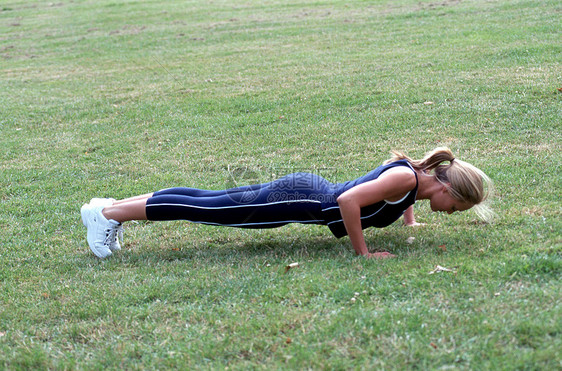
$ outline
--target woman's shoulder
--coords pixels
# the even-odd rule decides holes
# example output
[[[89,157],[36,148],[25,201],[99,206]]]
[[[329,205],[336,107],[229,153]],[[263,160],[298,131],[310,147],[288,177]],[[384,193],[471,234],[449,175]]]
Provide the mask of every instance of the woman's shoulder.
[[[399,160],[392,162],[383,164],[375,169],[371,172],[378,178],[380,176],[384,174],[391,173],[400,173],[409,174],[413,176],[416,174],[414,169],[407,160]]]
[[[410,182],[415,183],[417,177],[415,172],[412,168],[401,166],[397,167],[392,167],[380,174],[379,179],[386,178],[393,178],[393,180],[398,182],[402,181],[410,183]]]
[[[378,179],[382,179],[391,180],[393,184],[395,184],[400,187],[404,187],[408,189],[411,189],[417,186],[417,176],[416,172],[410,164],[405,160],[400,160],[395,162],[384,165],[385,167],[381,172],[378,177]]]

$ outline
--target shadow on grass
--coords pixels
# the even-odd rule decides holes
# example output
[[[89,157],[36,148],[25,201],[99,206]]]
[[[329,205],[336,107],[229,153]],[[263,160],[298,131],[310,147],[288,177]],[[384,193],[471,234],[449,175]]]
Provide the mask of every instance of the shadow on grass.
[[[211,263],[228,263],[246,261],[275,261],[298,258],[323,259],[332,259],[350,254],[343,245],[337,242],[331,242],[320,238],[304,238],[296,240],[289,240],[277,239],[266,241],[242,241],[238,242],[228,241],[215,241],[208,243],[189,244],[171,241],[157,245],[151,244],[144,249],[124,251],[116,254],[114,258],[123,259],[132,264],[136,262],[160,261],[192,260],[201,263],[206,262]]]
[[[246,262],[252,263],[283,262],[291,260],[332,260],[348,262],[353,259],[358,258],[355,254],[347,237],[336,239],[328,233],[314,229],[308,231],[304,228],[296,233],[281,229],[269,232],[221,232],[214,234],[208,241],[201,241],[187,242],[183,240],[173,239],[167,240],[160,238],[158,242],[145,240],[142,247],[135,243],[129,249],[125,243],[124,250],[116,253],[111,259],[134,265],[141,264],[157,264],[163,261],[178,261],[191,260],[200,264],[212,263],[213,264],[222,263],[226,264]],[[391,231],[377,230],[368,234],[366,240],[371,252],[380,251],[389,251],[397,255],[399,259],[406,259],[429,253],[440,253],[433,248],[442,243],[442,239],[424,236],[421,243],[407,244],[408,232],[399,227]]]

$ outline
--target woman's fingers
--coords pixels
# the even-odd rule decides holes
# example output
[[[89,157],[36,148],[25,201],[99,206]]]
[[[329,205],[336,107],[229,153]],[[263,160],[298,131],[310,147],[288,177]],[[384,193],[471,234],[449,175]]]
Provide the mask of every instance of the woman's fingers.
[[[405,224],[406,226],[415,227],[419,227],[427,225],[425,224],[427,223],[423,223],[413,222],[415,223]]]
[[[384,259],[390,258],[394,258],[397,256],[387,252],[377,252],[375,253],[369,253],[367,256],[367,258]]]

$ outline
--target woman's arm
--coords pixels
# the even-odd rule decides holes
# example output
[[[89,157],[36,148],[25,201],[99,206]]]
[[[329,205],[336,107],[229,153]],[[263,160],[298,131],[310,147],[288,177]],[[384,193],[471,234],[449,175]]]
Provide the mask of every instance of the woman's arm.
[[[362,229],[360,216],[361,208],[381,201],[386,199],[392,201],[400,199],[415,187],[416,181],[414,173],[410,169],[399,167],[388,170],[375,180],[361,184],[348,190],[338,197],[337,201],[339,205],[344,224],[356,254],[371,257],[387,257],[380,254],[370,254],[366,245]]]
[[[344,224],[353,247],[357,255],[368,255],[368,249],[366,244],[361,226],[360,213],[360,206],[356,199],[352,197],[352,195],[348,194],[344,196],[345,193],[339,196],[337,200],[340,207],[340,211],[344,222]]]
[[[420,223],[416,222],[413,210],[413,206],[412,204],[405,212],[403,216],[404,218],[404,225],[414,227],[419,226],[423,226],[426,224],[424,223]]]
[[[413,209],[413,205],[412,205],[405,211],[403,216],[405,225],[409,226],[417,224],[415,220]]]

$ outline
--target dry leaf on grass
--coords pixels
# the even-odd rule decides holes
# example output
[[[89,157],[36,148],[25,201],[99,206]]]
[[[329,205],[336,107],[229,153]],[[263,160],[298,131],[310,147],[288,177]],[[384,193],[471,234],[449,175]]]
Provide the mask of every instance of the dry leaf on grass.
[[[299,266],[299,263],[297,262],[295,262],[290,264],[285,267],[285,273],[286,273],[291,269],[295,268]]]
[[[441,265],[436,265],[435,269],[428,273],[428,274],[432,274],[442,272],[451,272],[456,273],[456,271],[455,270],[440,266]]]

